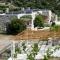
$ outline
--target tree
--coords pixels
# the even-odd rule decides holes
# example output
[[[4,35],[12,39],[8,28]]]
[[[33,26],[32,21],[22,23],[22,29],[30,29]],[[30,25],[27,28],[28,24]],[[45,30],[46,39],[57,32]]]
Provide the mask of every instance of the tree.
[[[7,26],[6,32],[9,34],[17,34],[21,32],[26,29],[26,26],[24,21],[19,19],[12,19],[14,20],[10,20],[12,21],[8,23]]]
[[[60,17],[60,0],[23,0],[25,1],[21,0],[0,0],[5,3],[6,2],[7,3],[8,2],[13,3],[11,4],[20,8],[21,7],[26,7],[24,8],[29,7],[33,8],[46,9],[51,10],[53,12],[59,15]]]
[[[38,15],[38,17],[37,15],[34,21],[34,27],[44,27],[44,17],[42,15]]]

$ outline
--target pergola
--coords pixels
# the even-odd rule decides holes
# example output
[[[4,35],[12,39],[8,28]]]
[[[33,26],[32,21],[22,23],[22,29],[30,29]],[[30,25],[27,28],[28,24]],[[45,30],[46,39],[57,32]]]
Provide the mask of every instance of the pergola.
[[[19,14],[17,16],[19,20],[22,16],[28,15],[31,15],[32,16],[31,25],[31,29],[34,30],[34,20],[36,16],[36,15],[41,14],[42,15],[43,14],[43,10],[39,11],[33,12],[31,13],[29,13],[25,14],[27,13]],[[49,9],[48,12],[48,24],[50,24],[52,13]],[[45,12],[47,12],[46,10]]]

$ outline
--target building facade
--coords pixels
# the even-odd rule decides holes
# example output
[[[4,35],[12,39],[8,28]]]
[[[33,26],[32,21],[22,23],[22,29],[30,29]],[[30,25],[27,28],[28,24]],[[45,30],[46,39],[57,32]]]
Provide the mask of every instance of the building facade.
[[[0,31],[5,31],[6,29],[6,23],[10,22],[13,17],[17,17],[19,19],[23,16],[28,15],[26,16],[31,15],[32,19],[30,20],[30,24],[29,24],[31,29],[34,30],[34,22],[36,15],[40,14],[46,16],[47,16],[47,20],[46,18],[47,24],[51,24],[50,20],[51,21],[52,20],[53,21],[57,21],[57,15],[54,14],[50,11],[52,10],[45,10],[33,11],[32,9],[32,12],[27,12],[29,13],[23,12],[25,13],[21,13],[15,14],[17,13],[13,13],[9,14],[11,13],[5,14],[7,13],[3,14],[0,14]]]

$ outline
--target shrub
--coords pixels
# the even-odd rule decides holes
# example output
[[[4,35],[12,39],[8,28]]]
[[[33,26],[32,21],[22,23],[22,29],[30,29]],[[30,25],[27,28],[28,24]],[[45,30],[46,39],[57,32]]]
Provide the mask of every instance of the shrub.
[[[50,28],[51,31],[56,31],[57,33],[60,29],[60,26],[56,25],[52,26]]]
[[[48,60],[48,58],[45,54],[44,56],[44,59],[42,60]]]
[[[51,26],[55,26],[55,21],[54,23],[53,21]]]
[[[17,53],[21,53],[21,52],[20,48],[16,48],[15,51]]]
[[[29,55],[28,56],[28,60],[35,60],[32,54],[31,54]]]
[[[38,15],[38,17],[37,15],[34,21],[34,27],[44,27],[44,17],[42,15]]]
[[[24,42],[22,43],[23,49],[25,52],[26,47],[25,43]]]
[[[39,52],[38,43],[34,43],[34,45],[32,51],[33,56],[35,57],[35,55],[37,55],[38,50]]]
[[[11,22],[7,24],[7,28],[6,32],[9,34],[17,34],[21,32],[26,29],[26,26],[24,21],[19,19],[14,19],[12,20],[11,21]]]

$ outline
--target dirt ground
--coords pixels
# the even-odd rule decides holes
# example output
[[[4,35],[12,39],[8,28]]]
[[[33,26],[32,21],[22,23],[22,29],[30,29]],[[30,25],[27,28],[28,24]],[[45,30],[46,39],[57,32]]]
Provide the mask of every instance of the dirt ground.
[[[10,35],[0,34],[0,40],[12,40],[12,37],[14,36]]]
[[[50,37],[55,38],[57,37],[60,38],[60,30],[58,31],[56,31],[44,30],[33,31],[26,29],[28,30],[26,30],[21,33],[20,33],[12,38],[15,40],[28,40],[33,39],[34,40],[39,39],[40,40],[44,40]]]
[[[56,37],[60,38],[60,30],[56,32],[57,31],[44,30],[33,31],[28,29],[16,35],[10,35],[0,34],[0,40],[16,40],[14,41],[23,40],[29,40],[33,39],[34,40],[38,39],[42,40],[43,39],[44,40],[50,37],[55,38]]]

